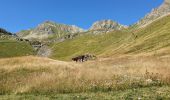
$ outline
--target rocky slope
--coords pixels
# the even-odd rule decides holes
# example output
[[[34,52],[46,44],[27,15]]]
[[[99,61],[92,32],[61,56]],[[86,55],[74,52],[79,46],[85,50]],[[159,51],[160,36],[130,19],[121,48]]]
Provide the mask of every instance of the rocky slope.
[[[37,38],[40,39],[44,39],[52,37],[54,38],[54,37],[58,38],[67,34],[71,34],[76,33],[83,32],[84,30],[76,26],[72,25],[68,25],[55,23],[51,21],[47,21],[39,25],[37,26],[39,27],[33,28],[35,29],[24,31],[20,31],[22,32],[17,33],[18,36],[23,38],[30,39],[36,38],[37,40]]]
[[[138,26],[144,26],[148,24],[149,24],[155,20],[159,18],[167,15],[170,14],[170,0],[164,0],[163,4],[159,6],[159,7],[152,10],[151,13],[148,14],[142,19],[138,22],[137,23]]]
[[[124,28],[126,28],[126,26],[120,24],[111,20],[103,20],[95,22],[89,30],[90,31],[94,31],[96,33],[105,32],[109,32],[115,30],[120,30]]]
[[[31,30],[22,31],[18,33],[17,32],[17,36],[28,39],[51,39],[53,40],[67,37],[71,37],[75,35],[76,33],[80,33],[87,32],[81,28],[77,27],[78,26],[72,25],[58,24],[51,21],[47,21],[43,23],[39,25],[37,25],[39,26]],[[115,30],[120,30],[126,27],[126,26],[120,24],[111,20],[101,20],[103,21],[98,21],[94,23],[90,29],[88,31],[91,33],[104,33],[109,32]]]

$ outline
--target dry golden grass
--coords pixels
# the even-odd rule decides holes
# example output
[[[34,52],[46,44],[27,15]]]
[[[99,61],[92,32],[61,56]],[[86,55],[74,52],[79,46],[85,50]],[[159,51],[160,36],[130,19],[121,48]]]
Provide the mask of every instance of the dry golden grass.
[[[48,58],[43,58],[37,57],[30,56],[26,57],[22,57],[12,58],[0,59],[0,94],[13,93],[17,94],[20,93],[60,93],[66,93],[85,92],[108,91],[142,87],[151,86],[157,86],[170,84],[170,73],[169,75],[170,67],[170,58],[165,58],[146,56],[125,56],[121,57],[100,59],[83,63],[66,62],[53,60]]]

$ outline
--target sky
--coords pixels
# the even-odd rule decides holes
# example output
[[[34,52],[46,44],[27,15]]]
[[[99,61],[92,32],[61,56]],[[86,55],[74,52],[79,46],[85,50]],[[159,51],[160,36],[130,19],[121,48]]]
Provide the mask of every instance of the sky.
[[[110,19],[125,25],[130,25],[135,23],[136,22],[148,13],[154,8],[158,7],[163,1],[164,0],[0,0],[0,27],[5,29],[11,32],[19,32],[19,31],[28,29],[36,27],[39,24],[43,22],[48,20],[53,21],[58,23],[62,23],[71,25],[75,25],[85,29],[87,29],[96,21],[106,19]]]

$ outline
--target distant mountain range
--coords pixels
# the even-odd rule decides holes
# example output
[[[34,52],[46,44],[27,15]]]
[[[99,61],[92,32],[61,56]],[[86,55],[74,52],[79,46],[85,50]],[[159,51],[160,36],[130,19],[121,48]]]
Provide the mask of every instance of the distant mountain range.
[[[34,39],[32,38],[39,39],[56,38],[59,38],[68,34],[83,33],[81,32],[92,31],[96,31],[100,33],[104,31],[109,32],[107,31],[119,30],[125,27],[125,26],[111,20],[101,20],[103,21],[99,21],[95,22],[89,30],[85,30],[74,25],[68,25],[56,23],[51,21],[47,21],[37,26],[36,28],[29,30],[22,31],[17,33],[17,36],[28,39]]]
[[[91,33],[99,34],[100,33],[105,33],[110,32],[116,30],[120,30],[128,27],[129,26],[122,25],[114,21],[110,20],[102,20],[94,23],[89,29],[90,30],[85,30],[74,25],[68,25],[56,23],[52,21],[47,21],[39,25],[33,29],[22,31],[17,33],[17,37],[18,36],[22,38],[31,39],[47,39],[56,38],[60,38],[66,35],[71,34],[79,33],[81,34],[83,32],[91,31]],[[155,8],[148,14],[143,18],[135,24],[133,24],[137,26],[138,27],[143,27],[156,20],[164,16],[165,16],[170,13],[170,0],[165,0],[162,5],[161,5],[157,8]]]
[[[55,38],[59,38],[64,36],[68,34],[83,33],[81,32],[91,31],[93,33],[101,33],[108,32],[116,30],[120,30],[128,27],[129,26],[122,25],[114,21],[110,20],[102,20],[94,23],[89,29],[90,30],[85,30],[81,28],[74,25],[69,25],[56,23],[52,21],[46,21],[34,28],[29,30],[24,30],[17,33],[17,37],[18,36],[22,38],[31,39],[42,39]],[[168,15],[166,14],[170,14],[170,0],[164,0],[163,4],[161,5],[157,8],[155,8],[143,18],[134,25],[138,25],[136,26],[141,27],[145,26],[150,23],[162,17]],[[0,29],[0,33],[11,34],[13,34],[3,29]]]
[[[36,54],[40,51],[45,54],[49,51],[48,57],[56,59],[65,60],[70,60],[71,57],[87,53],[90,53],[101,56],[110,56],[116,54],[129,54],[136,53],[151,52],[155,54],[160,51],[160,55],[170,54],[168,47],[170,46],[170,40],[169,42],[170,34],[170,0],[165,0],[159,7],[154,9],[148,14],[143,18],[132,26],[128,26],[122,25],[117,22],[110,20],[103,20],[95,22],[88,30],[85,30],[76,26],[56,23],[52,21],[46,21],[40,24],[36,27],[32,29],[28,30],[21,31],[16,34],[18,36],[9,36],[10,40],[3,35],[11,35],[12,33],[0,28],[0,39],[3,43],[0,44],[0,52],[4,52],[2,57],[9,56],[15,56],[17,51],[19,55],[23,55]],[[38,42],[42,43],[42,47],[35,50],[31,47],[30,42]],[[9,52],[15,47],[16,50],[13,50],[12,54],[4,54],[8,50]],[[20,48],[22,43],[22,47],[26,45],[25,49]],[[161,54],[162,50],[167,50]],[[15,46],[11,43],[15,42]]]

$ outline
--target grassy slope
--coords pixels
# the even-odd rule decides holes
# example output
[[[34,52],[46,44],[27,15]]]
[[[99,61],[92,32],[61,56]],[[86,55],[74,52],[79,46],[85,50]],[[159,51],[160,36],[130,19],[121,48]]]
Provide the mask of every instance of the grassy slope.
[[[12,40],[0,40],[0,58],[8,57],[23,56],[29,55],[33,55],[34,53],[32,46],[31,46],[27,43],[23,42],[19,42]]]
[[[127,53],[133,53],[150,52],[154,52],[158,50],[158,51],[163,48],[166,48],[170,46],[170,39],[169,41],[170,35],[170,15],[168,16],[167,16],[161,19],[156,21],[144,28],[138,30],[137,29],[135,33],[138,35],[138,38],[131,43],[129,47],[126,48],[128,48]]]
[[[88,34],[85,35],[72,40],[70,40],[60,43],[51,45],[54,53],[53,52],[52,58],[56,59],[65,60],[69,60],[74,56],[86,53],[90,53],[102,56],[104,57],[109,56],[120,54],[135,54],[152,52],[153,53],[162,54],[158,51],[167,48],[170,46],[170,39],[169,41],[170,35],[170,16],[167,16],[163,18],[157,21],[156,21],[144,28],[133,30],[132,29],[123,31],[118,31],[100,35],[96,35]],[[138,36],[137,37],[136,39],[132,33],[133,33]],[[169,53],[167,49],[165,54],[170,54],[170,51]]]
[[[116,48],[118,46],[124,42],[124,37],[126,37],[130,36],[128,32],[126,31],[114,31],[116,32],[109,33],[102,35],[104,34],[99,35],[91,34],[86,33],[86,34],[76,38],[72,40],[68,40],[64,42],[56,44],[53,44],[52,47],[54,54],[53,52],[52,58],[63,60],[68,60],[75,56],[82,54],[89,53],[97,55],[102,53],[106,51],[111,46]]]

